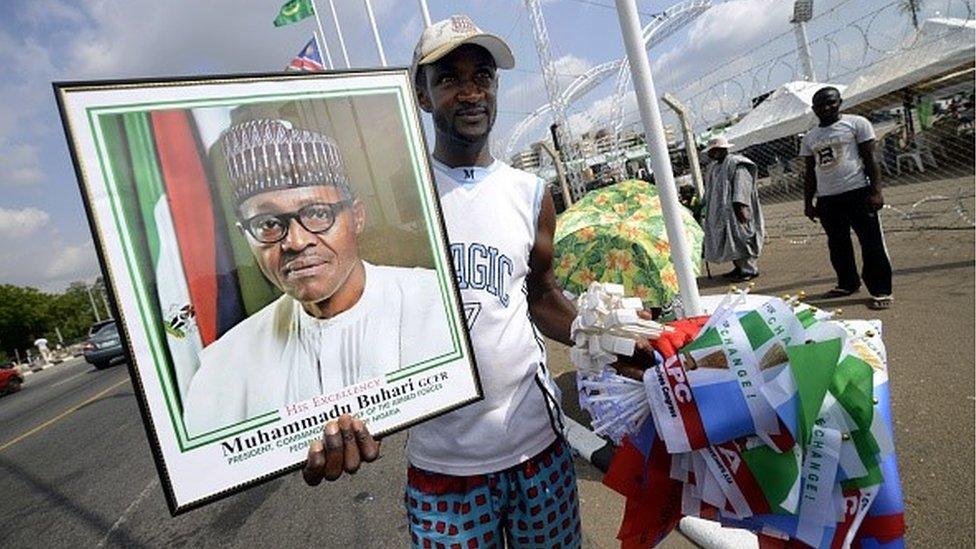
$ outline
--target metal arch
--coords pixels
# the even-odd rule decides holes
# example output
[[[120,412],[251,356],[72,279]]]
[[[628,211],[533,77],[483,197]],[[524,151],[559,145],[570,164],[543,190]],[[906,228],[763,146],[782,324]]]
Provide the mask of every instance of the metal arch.
[[[646,49],[650,49],[690,23],[706,11],[712,7],[712,0],[689,0],[683,3],[673,5],[664,11],[643,29],[643,37]],[[630,70],[625,58],[618,72],[611,107],[611,125],[613,129],[613,149],[617,149],[624,119],[623,108],[623,99],[630,81]]]
[[[685,26],[713,6],[713,0],[688,0],[670,7],[645,26],[642,33],[646,49],[650,49]],[[566,106],[576,101],[605,81],[614,73],[618,74],[618,88],[622,87],[619,83],[620,74],[629,75],[627,59],[625,57],[592,67],[569,84],[561,95],[562,105]],[[508,140],[505,150],[505,158],[510,157],[518,143],[539,118],[551,111],[551,103],[545,103],[517,124]],[[621,125],[622,113],[615,120],[614,126]],[[614,107],[622,101],[622,97],[615,98]],[[630,80],[625,77],[625,82]]]
[[[592,67],[569,84],[561,95],[564,105],[569,105],[593,89],[605,80],[607,76],[617,70],[624,60],[615,60]],[[509,138],[505,151],[505,158],[511,157],[515,146],[529,129],[533,127],[540,118],[551,111],[551,103],[545,103],[538,108],[517,124]]]

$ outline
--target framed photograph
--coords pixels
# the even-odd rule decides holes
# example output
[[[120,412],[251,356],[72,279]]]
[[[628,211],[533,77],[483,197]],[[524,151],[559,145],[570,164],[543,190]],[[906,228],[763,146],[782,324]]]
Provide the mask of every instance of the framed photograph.
[[[102,266],[114,295],[119,325],[130,351],[130,370],[171,512],[176,514],[302,466],[310,442],[321,435],[324,423],[346,412],[365,420],[374,436],[386,435],[480,399],[482,395],[408,73],[401,69],[323,74],[288,74],[55,84],[55,91]]]

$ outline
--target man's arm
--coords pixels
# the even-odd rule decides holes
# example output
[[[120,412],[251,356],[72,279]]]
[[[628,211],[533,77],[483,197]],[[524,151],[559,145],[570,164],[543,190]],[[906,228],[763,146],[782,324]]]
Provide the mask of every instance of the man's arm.
[[[812,221],[816,221],[817,215],[813,202],[816,192],[816,179],[815,164],[813,156],[804,156],[805,167],[804,176],[804,215]]]
[[[553,200],[547,188],[543,195],[540,211],[536,236],[529,258],[530,273],[527,280],[529,310],[532,320],[545,336],[571,346],[573,342],[570,337],[571,325],[577,314],[575,307],[563,294],[557,283],[553,269],[554,245],[553,241],[556,222],[556,215]]]
[[[872,211],[880,210],[884,205],[883,197],[881,192],[882,186],[879,167],[874,156],[875,139],[871,139],[857,145],[859,155],[862,161],[865,172],[869,180],[871,191],[867,199],[867,203]]]

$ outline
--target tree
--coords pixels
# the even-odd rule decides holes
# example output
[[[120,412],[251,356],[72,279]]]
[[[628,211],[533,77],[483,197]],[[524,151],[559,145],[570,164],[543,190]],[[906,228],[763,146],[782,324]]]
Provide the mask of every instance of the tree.
[[[21,287],[10,285],[0,285],[0,351],[10,356],[15,354],[15,349],[30,349],[37,338],[43,337],[53,343],[58,341],[57,334],[59,329],[66,343],[79,340],[87,336],[88,329],[94,321],[94,315],[88,297],[88,285],[83,282],[74,282],[64,291],[57,294],[49,294],[30,287]]]
[[[49,325],[49,316],[48,308],[52,297],[34,288],[9,285],[0,285],[0,348],[11,353],[16,349],[23,349],[31,347],[35,339],[45,334]]]
[[[899,0],[899,11],[904,14],[909,14],[914,28],[918,30],[919,26],[918,17],[918,13],[924,0]]]

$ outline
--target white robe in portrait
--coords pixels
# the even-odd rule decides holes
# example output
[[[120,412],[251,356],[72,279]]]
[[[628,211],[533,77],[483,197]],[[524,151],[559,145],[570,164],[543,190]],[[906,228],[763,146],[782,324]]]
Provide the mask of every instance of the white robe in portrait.
[[[284,295],[239,324],[202,351],[200,368],[192,379],[184,406],[186,428],[191,436],[207,433],[318,395],[336,392],[345,387],[453,351],[454,343],[448,321],[447,305],[443,302],[435,270],[376,266],[364,262],[366,275],[364,293],[353,307],[329,319],[319,319],[308,314],[296,300]]]

